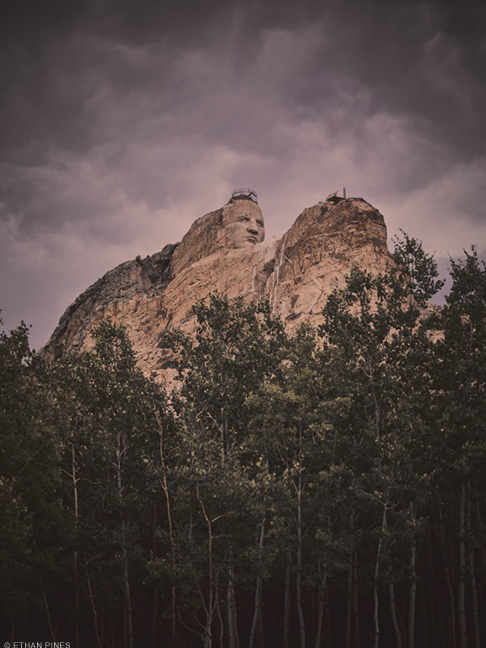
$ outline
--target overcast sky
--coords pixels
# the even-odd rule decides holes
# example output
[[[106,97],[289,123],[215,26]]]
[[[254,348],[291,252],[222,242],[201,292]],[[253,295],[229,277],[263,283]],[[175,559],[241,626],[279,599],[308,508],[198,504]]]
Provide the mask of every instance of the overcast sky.
[[[345,186],[349,196],[363,197],[384,214],[390,238],[401,229],[421,240],[446,271],[448,254],[457,257],[474,243],[482,256],[486,251],[486,13],[479,0],[417,2],[276,0],[16,0],[2,16],[0,28],[0,306],[6,330],[24,321],[32,325],[31,342],[36,349],[45,343],[65,309],[85,288],[120,262],[159,251],[165,244],[179,241],[195,218],[224,205],[236,187],[255,188],[265,218],[267,238],[285,233],[302,210]]]

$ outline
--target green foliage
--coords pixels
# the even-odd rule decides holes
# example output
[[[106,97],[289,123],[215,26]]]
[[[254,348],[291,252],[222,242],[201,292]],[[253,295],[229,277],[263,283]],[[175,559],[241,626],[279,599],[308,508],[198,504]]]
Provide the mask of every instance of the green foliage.
[[[61,480],[57,464],[63,443],[56,429],[52,403],[44,386],[32,371],[32,354],[29,347],[27,326],[23,323],[9,334],[2,332],[0,336],[0,557],[1,572],[0,599],[8,614],[23,613],[31,606],[37,609],[42,607],[40,576],[54,588],[62,581],[61,574],[65,563],[66,553],[63,545],[69,541],[69,529],[64,533],[66,517],[59,499]]]
[[[401,229],[403,239],[394,236],[394,257],[399,267],[403,268],[406,277],[410,282],[409,286],[412,294],[417,303],[422,306],[444,286],[445,281],[437,279],[439,275],[437,264],[433,256],[427,254],[423,249],[421,241],[410,237]]]
[[[194,337],[176,331],[167,342],[178,355],[178,370],[183,383],[181,395],[198,402],[207,416],[219,420],[221,413],[233,422],[247,395],[259,385],[278,371],[285,350],[286,338],[282,323],[271,315],[268,302],[248,306],[241,298],[230,304],[227,298],[216,293],[209,296],[209,303],[199,302],[193,307],[197,320],[197,327]]]
[[[486,265],[478,259],[477,253],[474,249],[469,253],[465,252],[465,259],[451,262],[451,275],[453,283],[440,317],[443,336],[437,343],[436,362],[434,368],[434,384],[436,392],[439,432],[446,442],[440,460],[444,470],[443,477],[445,482],[455,471],[458,480],[464,480],[466,474],[472,488],[477,479],[473,466],[479,468],[485,458],[484,425],[484,414],[486,406]]]

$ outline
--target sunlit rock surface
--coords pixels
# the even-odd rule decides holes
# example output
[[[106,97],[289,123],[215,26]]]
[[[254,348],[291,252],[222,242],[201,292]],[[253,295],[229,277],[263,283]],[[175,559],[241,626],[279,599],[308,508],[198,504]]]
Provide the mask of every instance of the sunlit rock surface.
[[[109,317],[125,325],[137,355],[139,364],[145,373],[170,384],[174,376],[170,353],[164,346],[164,334],[177,327],[189,332],[194,331],[195,319],[191,311],[193,304],[216,290],[233,298],[241,296],[248,300],[269,299],[275,314],[280,314],[290,332],[303,321],[322,322],[321,311],[333,289],[344,285],[344,278],[354,266],[377,274],[388,270],[394,262],[387,248],[386,226],[382,215],[367,202],[359,198],[321,202],[303,211],[285,236],[264,241],[263,216],[255,201],[240,198],[196,220],[180,244],[166,245],[161,252],[145,258],[127,262],[110,271],[78,297],[64,314],[44,350],[48,356],[57,343],[80,350],[93,347],[90,331],[94,325]]]
[[[274,271],[267,284],[267,292],[274,308],[291,329],[306,319],[318,324],[322,321],[321,312],[329,295],[335,288],[344,286],[344,279],[354,265],[375,274],[386,272],[394,262],[388,251],[386,227],[383,216],[367,202],[358,198],[352,198],[335,203],[325,202],[304,210],[287,233],[280,239],[276,247]]]

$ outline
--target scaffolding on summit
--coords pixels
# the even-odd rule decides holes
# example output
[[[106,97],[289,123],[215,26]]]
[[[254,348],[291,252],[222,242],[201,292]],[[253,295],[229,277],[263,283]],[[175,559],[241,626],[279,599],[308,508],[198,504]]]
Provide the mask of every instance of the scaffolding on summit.
[[[339,190],[336,191],[330,194],[326,197],[326,202],[328,202],[337,203],[343,200],[346,200],[347,196],[346,195],[346,189],[344,186],[343,190],[343,194],[342,196],[338,196]]]
[[[258,204],[256,191],[249,188],[245,188],[241,189],[237,189],[232,192],[232,199],[249,199]]]

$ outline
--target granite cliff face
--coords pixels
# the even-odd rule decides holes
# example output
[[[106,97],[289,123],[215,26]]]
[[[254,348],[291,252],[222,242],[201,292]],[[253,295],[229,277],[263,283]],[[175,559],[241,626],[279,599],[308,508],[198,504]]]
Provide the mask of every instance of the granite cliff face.
[[[196,301],[217,290],[231,298],[242,297],[251,301],[269,297],[274,313],[281,316],[290,332],[303,321],[311,320],[315,325],[322,321],[321,311],[331,290],[344,285],[344,278],[355,265],[376,274],[387,271],[394,262],[387,248],[385,223],[382,215],[363,199],[353,198],[321,202],[303,211],[285,236],[263,241],[263,216],[255,201],[246,196],[239,196],[224,207],[197,219],[179,245],[166,245],[162,251],[145,258],[127,262],[110,271],[78,297],[65,312],[44,350],[48,356],[57,342],[78,350],[89,348],[94,344],[89,333],[93,326],[108,317],[125,325],[144,372],[163,382],[172,380],[171,354],[164,346],[164,334],[176,327],[191,333],[196,321],[190,309]]]

